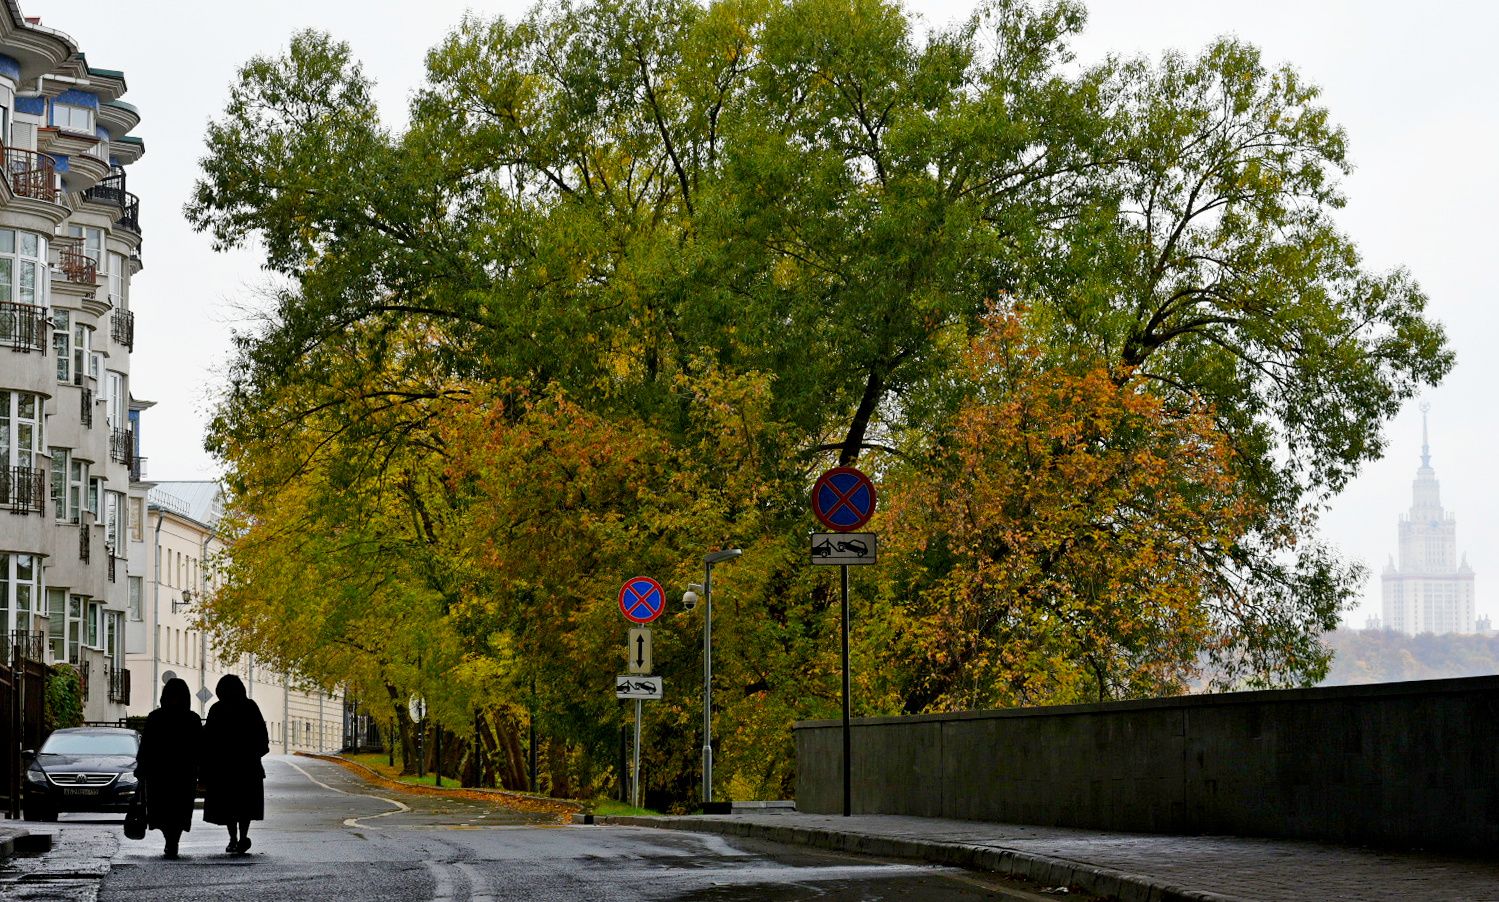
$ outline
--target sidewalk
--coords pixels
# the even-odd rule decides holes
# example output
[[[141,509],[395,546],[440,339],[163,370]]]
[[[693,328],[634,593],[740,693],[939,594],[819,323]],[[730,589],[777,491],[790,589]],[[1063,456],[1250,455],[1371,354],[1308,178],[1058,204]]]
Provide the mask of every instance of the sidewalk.
[[[664,817],[601,817],[595,822],[727,834],[847,852],[914,859],[1026,879],[1044,886],[1066,885],[1088,893],[1133,902],[1301,902],[1305,900],[1499,900],[1499,862],[1406,852],[1393,852],[1292,841],[1223,837],[1162,836],[897,816],[864,815],[847,818],[774,809],[727,815]]]

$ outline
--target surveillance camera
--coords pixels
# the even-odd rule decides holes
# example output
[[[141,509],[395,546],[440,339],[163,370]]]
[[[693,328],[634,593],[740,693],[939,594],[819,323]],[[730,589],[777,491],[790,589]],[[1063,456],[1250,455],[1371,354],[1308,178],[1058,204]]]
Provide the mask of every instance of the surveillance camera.
[[[698,593],[689,589],[682,595],[682,603],[685,610],[690,611],[694,609],[699,599]]]

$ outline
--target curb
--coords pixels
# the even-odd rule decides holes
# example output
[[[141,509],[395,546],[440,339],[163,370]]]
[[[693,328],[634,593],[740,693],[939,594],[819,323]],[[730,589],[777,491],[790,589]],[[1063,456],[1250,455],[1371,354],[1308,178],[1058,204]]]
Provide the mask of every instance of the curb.
[[[717,818],[610,816],[596,818],[597,824],[635,826],[740,836],[842,852],[916,860],[1023,879],[1047,886],[1060,885],[1075,887],[1094,895],[1129,902],[1246,902],[1240,898],[1179,887],[1142,875],[1132,874],[1063,858],[1055,858],[1006,848],[838,831],[830,829],[777,825]]]
[[[524,811],[547,814],[555,817],[561,822],[582,811],[582,806],[575,802],[504,790],[484,788],[456,788],[452,789],[404,783],[385,776],[360,763],[341,756],[298,751],[294,755],[327,761],[341,765],[367,781],[381,787],[421,795],[493,802]]]
[[[49,851],[53,846],[54,834],[50,832],[33,832],[17,828],[0,828],[0,862],[17,855],[38,855]]]

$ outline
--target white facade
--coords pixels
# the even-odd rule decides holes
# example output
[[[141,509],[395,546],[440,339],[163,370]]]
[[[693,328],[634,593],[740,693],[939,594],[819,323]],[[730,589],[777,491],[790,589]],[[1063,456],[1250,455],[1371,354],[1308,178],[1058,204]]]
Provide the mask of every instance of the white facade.
[[[24,18],[14,2],[0,3],[0,510],[0,631],[31,658],[75,665],[84,678],[86,720],[113,720],[123,715],[131,686],[122,643],[128,584],[124,533],[127,515],[144,497],[130,395],[130,355],[135,334],[129,283],[142,266],[139,200],[126,190],[126,168],[145,152],[141,140],[128,134],[141,118],[135,108],[119,99],[127,90],[123,73],[92,67],[68,35]]]
[[[1383,573],[1383,626],[1407,634],[1432,633],[1475,633],[1474,574],[1465,557],[1457,559],[1455,515],[1445,512],[1440,501],[1439,483],[1431,466],[1423,406],[1423,439],[1422,462],[1413,485],[1413,501],[1409,513],[1401,516],[1399,524],[1399,559],[1388,564]]]
[[[231,672],[241,677],[266,720],[274,752],[337,751],[343,746],[343,693],[328,694],[291,685],[284,675],[258,664],[251,655],[228,661],[219,658],[210,636],[199,628],[197,612],[202,599],[211,595],[217,586],[213,562],[223,549],[216,530],[222,511],[219,485],[210,481],[155,482],[149,493],[140,530],[132,520],[130,535],[131,572],[142,574],[131,587],[126,634],[127,665],[136,678],[139,690],[131,694],[129,715],[144,715],[159,704],[160,688],[172,674],[185,680],[195,695],[194,709],[205,715],[213,700],[211,694],[222,676]]]

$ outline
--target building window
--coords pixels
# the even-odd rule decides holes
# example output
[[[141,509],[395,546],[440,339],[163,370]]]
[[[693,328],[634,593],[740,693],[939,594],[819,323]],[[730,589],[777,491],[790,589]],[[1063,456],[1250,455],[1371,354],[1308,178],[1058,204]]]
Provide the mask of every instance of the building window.
[[[109,299],[112,305],[116,308],[122,310],[128,309],[126,286],[127,282],[125,268],[126,264],[124,255],[112,252],[107,255],[108,259],[108,268],[107,272]]]
[[[49,642],[52,660],[58,662],[67,660],[66,637],[66,611],[67,601],[65,588],[47,588],[46,593],[49,621]]]
[[[139,542],[144,541],[144,499],[137,497],[131,497],[128,502],[129,508],[129,521],[130,537],[132,541]]]
[[[0,391],[0,466],[34,467],[43,447],[41,418],[43,407],[43,400],[40,396],[26,392]]]
[[[87,614],[85,622],[85,629],[84,644],[91,649],[97,649],[102,648],[100,624],[103,618],[103,606],[100,602],[89,601],[86,608]]]
[[[93,361],[91,350],[93,328],[78,321],[66,310],[53,310],[53,344],[58,381],[67,384],[82,385],[85,373],[85,364]]]
[[[94,112],[91,108],[69,104],[53,103],[53,111],[52,124],[59,129],[95,137]]]
[[[106,526],[106,541],[113,555],[117,557],[121,556],[122,547],[120,541],[122,532],[121,527],[121,518],[123,514],[124,502],[124,495],[118,492],[105,491],[105,507],[104,518]]]
[[[0,553],[0,607],[7,632],[16,630],[28,632],[34,629],[33,619],[34,609],[34,600],[41,597],[39,582],[41,567],[36,557],[29,554]]]
[[[53,447],[51,451],[52,466],[50,491],[56,520],[79,524],[89,482],[89,463],[73,458],[69,449]]]
[[[108,422],[112,429],[127,429],[127,411],[128,399],[126,395],[125,378],[123,374],[115,371],[106,371],[106,391]]]
[[[128,591],[128,614],[131,621],[139,622],[143,620],[143,577],[130,575],[127,579]]]
[[[80,595],[70,595],[67,614],[67,640],[68,654],[67,661],[75,665],[79,664],[81,660],[80,649],[84,610],[87,603],[87,597]]]
[[[38,306],[46,306],[45,289],[46,281],[41,274],[45,272],[47,251],[46,240],[38,234],[10,229],[0,229],[0,301],[16,302]]]

